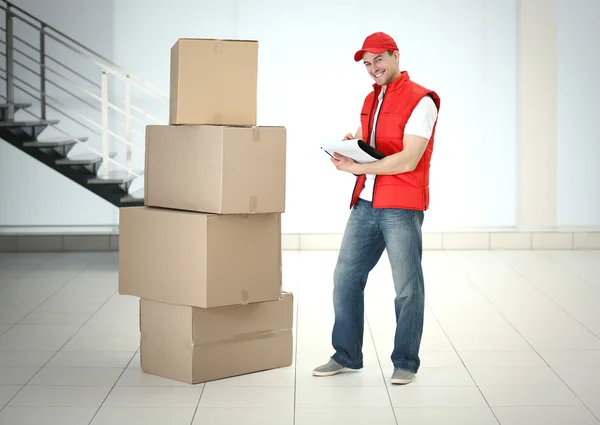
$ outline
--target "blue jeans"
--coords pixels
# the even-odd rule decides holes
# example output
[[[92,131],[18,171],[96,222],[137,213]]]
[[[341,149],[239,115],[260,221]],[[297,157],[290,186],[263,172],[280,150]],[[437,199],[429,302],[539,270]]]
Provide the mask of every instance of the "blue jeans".
[[[421,228],[424,217],[423,211],[403,209],[374,209],[371,202],[359,199],[351,211],[344,235],[335,269],[333,298],[335,319],[332,335],[332,343],[335,353],[332,358],[342,366],[353,369],[363,368],[362,350],[364,323],[364,291],[369,273],[378,262],[384,250],[387,250],[391,266],[396,295],[395,299],[396,327],[393,352],[391,358],[394,367],[417,373],[420,365],[419,352],[423,328],[424,312],[424,280],[421,262],[422,256],[422,237]]]

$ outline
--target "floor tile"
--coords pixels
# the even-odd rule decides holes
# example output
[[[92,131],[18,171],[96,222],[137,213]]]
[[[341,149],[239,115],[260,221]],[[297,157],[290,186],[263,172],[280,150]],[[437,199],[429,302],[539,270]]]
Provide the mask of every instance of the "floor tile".
[[[510,367],[514,368],[529,367],[543,367],[547,365],[539,354],[532,350],[509,350],[507,351],[459,351],[459,356],[465,364],[467,368],[476,367]]]
[[[567,386],[553,386],[480,386],[480,388],[490,406],[495,407],[514,406],[577,406],[583,404]]]
[[[206,386],[199,403],[199,407],[234,408],[282,408],[291,409],[294,405],[294,387],[212,387]]]
[[[88,424],[98,409],[94,407],[56,407],[6,406],[0,413],[0,425],[35,425],[46,424],[77,425]]]
[[[78,328],[77,326],[51,326],[29,325],[15,325],[0,337],[0,351],[57,351],[74,335]]]
[[[256,425],[294,425],[294,413],[292,409],[285,408],[210,408],[200,407],[196,412],[192,425],[228,425],[233,424]]]
[[[395,413],[398,423],[404,425],[499,425],[493,413],[489,407],[432,407],[422,408],[414,407],[412,408],[396,408]]]
[[[556,425],[599,425],[600,423],[587,408],[580,406],[569,407],[565,406],[526,406],[524,407],[493,407],[493,410],[502,425],[529,425],[533,424]]]
[[[562,386],[563,382],[560,378],[553,370],[548,367],[470,367],[469,372],[478,386],[550,386],[555,385]]]
[[[487,403],[477,387],[422,387],[409,385],[407,386],[398,386],[390,387],[390,397],[394,408],[405,407],[480,407],[487,406]]]
[[[0,385],[6,386],[25,385],[40,369],[36,367],[0,367]]]
[[[125,351],[121,352],[103,351],[92,352],[58,351],[45,367],[49,368],[53,367],[72,368],[117,368],[124,369],[132,359],[133,353]]]
[[[111,389],[111,386],[103,387],[89,386],[85,387],[79,386],[42,386],[26,385],[8,405],[9,406],[60,407],[99,407],[106,397]]]
[[[119,368],[67,368],[43,367],[28,384],[33,385],[49,386],[51,385],[80,386],[111,386],[116,383],[123,370]]]
[[[129,387],[117,386],[111,392],[103,405],[107,407],[167,407],[171,408],[178,407],[196,407],[203,391],[203,387]]]
[[[170,408],[146,406],[147,407],[109,407],[103,406],[98,412],[90,425],[190,425],[196,407],[182,407]]]
[[[171,425],[189,425],[194,415],[195,407],[179,407],[175,408],[159,407],[109,407],[103,406],[98,412],[90,425],[162,425],[166,424]]]
[[[22,386],[18,385],[14,385],[8,386],[4,385],[0,385],[0,410],[21,390]]]
[[[55,355],[55,351],[0,351],[0,367],[35,367],[39,368],[45,365],[51,357]]]
[[[295,425],[312,425],[316,424],[339,425],[396,425],[393,409],[389,407],[385,408],[347,408],[296,408]]]
[[[296,369],[292,367],[288,367],[249,374],[213,381],[206,383],[206,387],[294,387],[296,376]]]
[[[389,395],[384,385],[380,387],[298,387],[296,390],[296,408],[382,408],[391,407]]]

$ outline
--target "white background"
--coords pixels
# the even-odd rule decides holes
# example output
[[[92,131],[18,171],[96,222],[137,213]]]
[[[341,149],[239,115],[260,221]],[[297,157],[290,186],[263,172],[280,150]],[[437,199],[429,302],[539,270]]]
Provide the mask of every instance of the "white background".
[[[431,209],[426,215],[424,231],[435,231],[462,228],[494,228],[515,226],[517,115],[517,3],[510,0],[423,0],[418,2],[370,0],[346,1],[222,1],[91,1],[16,1],[17,4],[168,93],[170,48],[179,37],[259,39],[258,125],[284,125],[288,130],[287,210],[283,222],[283,233],[334,233],[343,232],[354,178],[337,172],[318,148],[320,141],[356,131],[361,103],[372,84],[362,65],[351,58],[368,33],[386,31],[396,39],[401,53],[401,68],[408,71],[413,80],[438,92],[442,100],[431,171]],[[600,14],[600,3],[590,0],[558,0],[558,40],[547,40],[558,45],[558,63],[558,226],[600,226],[600,170],[595,168],[600,156],[600,128],[596,125],[600,87],[593,72],[600,64],[600,26],[595,25]],[[118,210],[4,143],[0,143],[0,226],[67,225],[117,225]],[[150,98],[135,97],[134,104],[158,112],[166,123],[169,110],[158,108]],[[21,94],[18,100],[29,100]]]

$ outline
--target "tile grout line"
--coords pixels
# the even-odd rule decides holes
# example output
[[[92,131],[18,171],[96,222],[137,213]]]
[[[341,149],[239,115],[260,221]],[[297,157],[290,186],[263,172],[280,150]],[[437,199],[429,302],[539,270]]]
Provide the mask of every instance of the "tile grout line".
[[[435,313],[432,307],[428,304],[427,304],[431,313],[431,314],[440,327],[440,328],[446,337],[449,343],[460,360],[463,366],[469,375],[485,402],[486,402],[487,406],[497,422],[500,425],[501,423],[492,407],[478,384],[472,375],[471,371],[469,370],[457,349],[438,318]]]
[[[75,274],[72,278],[67,280],[63,285],[58,288],[51,294],[31,309],[21,317],[14,323],[10,324],[10,326],[2,332],[0,332],[0,337],[5,334],[34,311],[63,289],[82,274],[98,260],[92,261],[89,265],[79,272],[75,272]],[[28,271],[35,271],[61,254],[60,252],[56,252],[55,254],[45,261],[43,261],[38,265]],[[17,255],[27,254],[29,253],[14,253]],[[5,289],[9,287],[8,286],[4,288],[0,288],[0,292]]]
[[[600,422],[600,417],[595,414],[571,387],[564,380],[560,375],[538,351],[538,350],[529,343],[513,325],[491,301],[488,300],[505,320],[507,321],[540,358],[556,376],[572,393],[590,413],[595,418]],[[520,276],[532,286],[538,290],[538,291],[564,311],[565,310],[528,279],[524,276],[513,266],[509,264],[495,253],[492,253],[498,258],[508,267]],[[597,339],[599,337],[590,331]],[[569,313],[565,311],[568,316],[572,317]],[[576,319],[572,318],[578,323],[580,322]],[[580,325],[584,327],[587,331],[587,327]]]
[[[205,382],[200,393],[200,395],[190,422],[190,425],[193,425],[197,412],[199,408],[199,405],[201,401],[203,394],[206,388],[206,382]]]
[[[82,328],[95,316],[95,314],[115,295],[113,294],[79,327],[65,342],[38,370],[32,377],[28,379],[26,383],[22,385],[18,392],[12,397],[9,400],[1,409],[0,407],[0,412],[9,405],[12,400],[27,386],[43,368],[47,366],[50,361],[55,357],[57,353],[61,351]],[[99,259],[92,262],[83,270],[72,279],[63,286],[63,287],[79,276],[83,274],[91,267],[99,261]],[[54,294],[49,297],[50,299]]]
[[[494,256],[513,272],[525,281],[545,298],[557,307],[591,334],[600,340],[600,336],[595,333],[582,323],[570,313],[562,306],[559,304],[531,280],[529,279],[520,272],[512,265],[510,263],[503,259],[494,252],[493,253]],[[510,323],[502,313],[496,308],[505,320]],[[548,258],[545,255],[541,254],[544,258]],[[569,271],[568,268],[564,270]],[[553,262],[550,258],[549,261]],[[491,303],[489,299],[487,300]],[[479,288],[477,288],[480,292]]]
[[[587,408],[594,417],[596,417],[586,404],[581,399],[553,368],[548,363],[533,346],[522,334],[515,326],[500,310],[483,292],[460,264],[448,257],[448,258],[463,274],[470,283],[481,295],[498,313],[506,322],[540,358],[543,362],[547,364],[550,370],[555,373],[557,378],[562,382],[581,403],[581,404]],[[509,265],[506,266],[520,275],[514,268]],[[496,253],[492,251],[492,255],[493,255],[499,258]],[[523,277],[531,285],[535,287],[531,282]]]
[[[294,396],[293,415],[292,424],[295,425],[296,421],[296,416],[297,394],[297,367],[298,353],[297,355],[298,347],[298,340],[299,318],[299,301],[296,304],[296,328],[294,352]],[[298,298],[300,293],[300,286],[298,283],[297,288]]]
[[[376,357],[378,361],[379,366],[383,381],[384,386],[388,395],[388,399],[390,403],[390,407],[396,424],[397,425],[399,424],[392,399],[389,386],[387,384],[386,378],[383,369],[373,334],[372,332],[370,323],[368,319],[368,315],[365,313],[365,320],[367,324],[373,345]]]
[[[593,288],[600,291],[600,286],[595,285],[587,279],[578,274],[575,269],[565,265],[556,260],[549,256],[549,254],[546,250],[545,252],[541,252],[539,253],[549,261],[555,264],[562,269],[570,273],[575,274],[575,276],[586,283]],[[570,250],[564,250],[564,252],[573,252]]]
[[[139,351],[139,347],[138,350],[135,351],[127,364],[123,369],[119,376],[115,381],[115,382],[111,387],[109,391],[102,401],[101,403],[92,417],[87,425],[91,425],[94,420],[100,411],[102,407],[116,386],[118,382],[121,378],[135,357],[138,351]]]
[[[82,274],[85,273],[85,269],[75,275],[61,286],[59,287],[52,293],[45,298],[39,303],[32,308],[14,323],[9,326],[4,332],[0,332],[0,337],[2,336],[14,327],[18,325],[23,320],[33,313],[36,309],[40,307],[48,301],[53,297],[59,292],[70,284]],[[93,264],[91,264],[87,267],[89,267]],[[34,324],[30,326],[35,326]],[[6,288],[2,288],[1,290]]]

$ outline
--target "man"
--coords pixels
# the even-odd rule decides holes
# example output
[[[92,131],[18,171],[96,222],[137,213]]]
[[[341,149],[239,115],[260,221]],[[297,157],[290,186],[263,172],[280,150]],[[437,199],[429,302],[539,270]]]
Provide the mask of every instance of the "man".
[[[393,384],[408,384],[412,381],[420,366],[419,351],[423,328],[424,306],[424,281],[422,267],[422,223],[429,204],[429,169],[440,102],[438,94],[411,81],[407,72],[399,70],[399,53],[395,42],[388,34],[378,32],[366,37],[361,50],[355,53],[355,61],[363,60],[366,70],[374,80],[373,91],[366,96],[361,113],[361,125],[355,136],[348,134],[344,139],[361,138],[387,156],[373,163],[359,164],[337,153],[332,161],[338,170],[355,174],[357,179],[350,203],[351,210],[334,273],[334,288],[333,297],[335,320],[332,335],[332,344],[335,351],[329,362],[313,370],[314,376],[331,376],[346,370],[363,368],[364,291],[368,275],[386,249],[390,262],[396,295],[395,299],[396,327],[393,352],[391,358],[394,368],[391,380]]]

